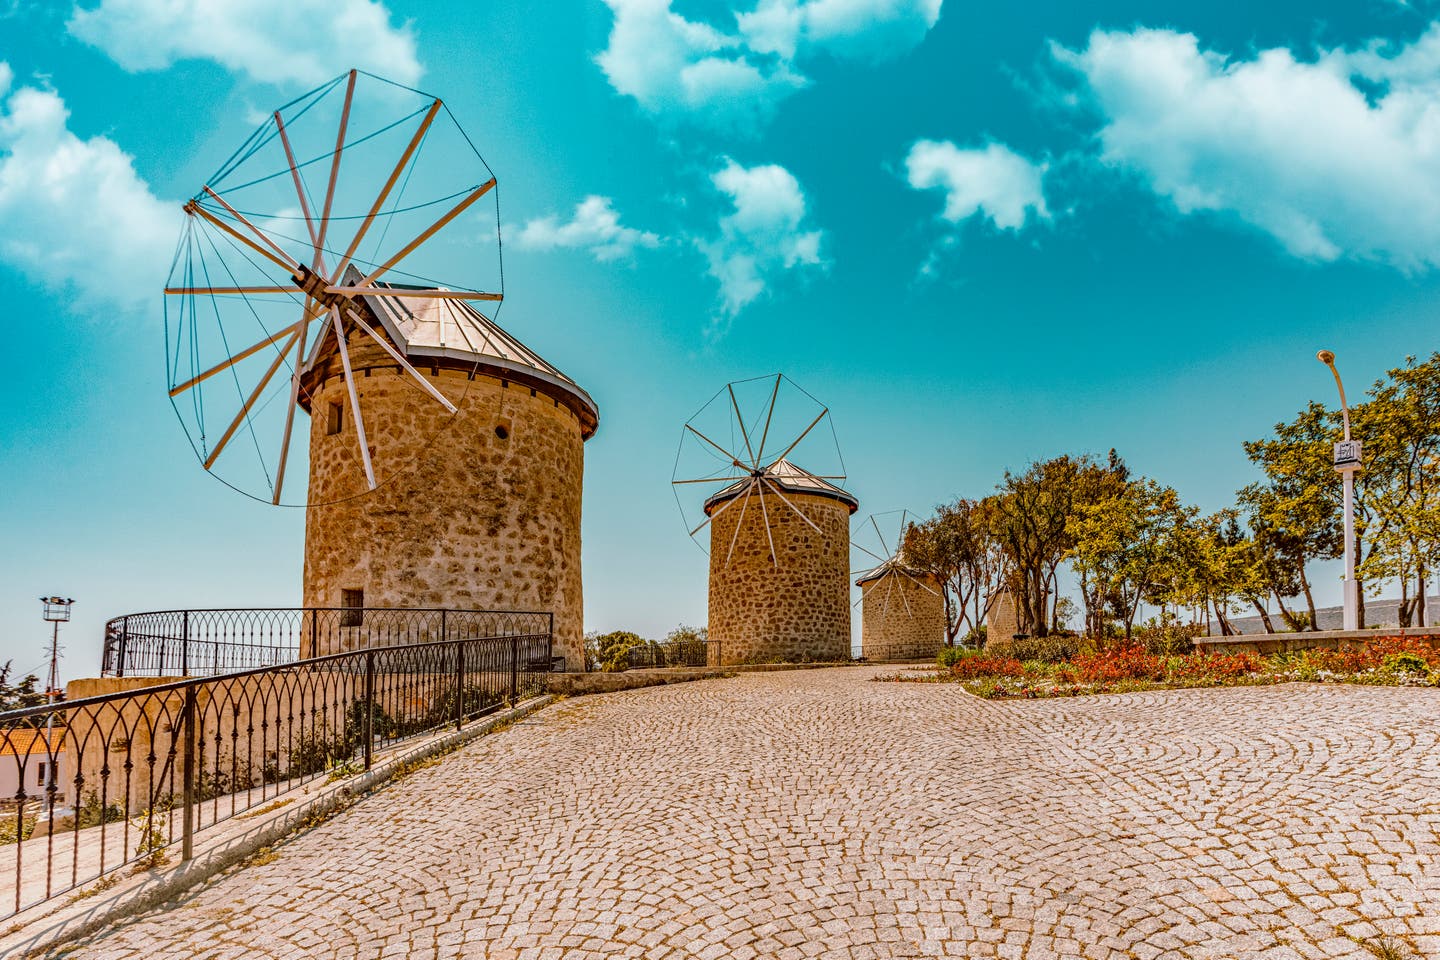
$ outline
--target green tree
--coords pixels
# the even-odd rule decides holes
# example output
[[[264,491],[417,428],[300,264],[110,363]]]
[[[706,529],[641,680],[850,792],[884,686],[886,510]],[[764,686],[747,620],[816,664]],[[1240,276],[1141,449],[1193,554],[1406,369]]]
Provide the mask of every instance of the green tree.
[[[40,705],[47,702],[46,693],[38,690],[39,680],[37,676],[31,674],[12,682],[11,677],[13,666],[12,661],[7,661],[0,669],[0,711],[5,711]]]
[[[940,505],[933,517],[909,525],[903,534],[901,556],[905,565],[930,575],[939,583],[946,610],[946,645],[950,647],[963,629],[980,626],[1005,576],[1005,556],[993,534],[994,508],[986,502],[961,498],[952,503]]]

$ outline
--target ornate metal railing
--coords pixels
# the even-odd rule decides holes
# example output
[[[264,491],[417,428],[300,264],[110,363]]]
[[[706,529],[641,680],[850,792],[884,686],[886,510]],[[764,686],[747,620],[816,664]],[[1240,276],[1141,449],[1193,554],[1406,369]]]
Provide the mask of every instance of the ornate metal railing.
[[[551,632],[553,617],[551,613],[427,608],[315,607],[175,610],[132,614],[112,619],[106,625],[102,670],[105,676],[187,677],[212,675],[271,666],[342,651],[478,637],[525,636]]]
[[[8,860],[13,890],[0,886],[0,915],[8,916],[133,864],[156,865],[174,857],[191,859],[195,835],[319,779],[358,773],[370,767],[378,751],[447,726],[460,727],[476,717],[543,690],[545,675],[552,670],[552,638],[545,620],[543,630],[510,636],[433,641],[364,649],[199,679],[162,682],[138,689],[0,713],[0,866]]]

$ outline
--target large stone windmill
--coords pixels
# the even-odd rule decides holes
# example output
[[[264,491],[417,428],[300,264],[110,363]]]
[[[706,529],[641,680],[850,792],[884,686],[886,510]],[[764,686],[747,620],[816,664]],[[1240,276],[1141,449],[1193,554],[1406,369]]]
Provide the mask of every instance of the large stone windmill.
[[[709,638],[717,643],[719,660],[726,664],[786,661],[833,661],[850,659],[849,555],[849,518],[858,508],[858,499],[837,485],[844,473],[816,474],[794,463],[795,452],[828,416],[828,408],[821,407],[802,429],[794,430],[800,421],[777,411],[786,377],[730,383],[685,426],[674,483],[678,492],[693,484],[724,484],[702,501],[704,519],[690,534],[709,526]],[[687,451],[708,453],[720,469],[703,470],[704,475],[680,476]],[[706,414],[719,402],[724,410],[726,447],[706,432]],[[764,404],[745,403],[757,412],[747,419],[736,391],[758,385],[766,387]]]
[[[204,467],[235,489],[275,504],[285,503],[287,467],[308,457],[309,490],[291,502],[307,506],[304,597],[306,606],[406,606],[553,611],[557,651],[573,666],[582,663],[580,527],[583,442],[597,430],[598,408],[578,385],[498,326],[494,317],[502,302],[496,178],[440,99],[352,71],[276,110],[185,206],[188,219],[166,294],[170,394]],[[436,282],[430,272],[462,271],[477,283],[460,288]],[[297,411],[310,417],[308,439],[296,425]]]

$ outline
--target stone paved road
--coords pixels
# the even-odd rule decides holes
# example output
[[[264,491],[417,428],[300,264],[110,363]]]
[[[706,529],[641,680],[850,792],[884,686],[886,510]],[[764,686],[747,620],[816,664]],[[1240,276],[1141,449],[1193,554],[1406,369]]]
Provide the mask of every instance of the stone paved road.
[[[277,860],[230,874],[171,907],[81,946],[77,955],[100,958],[599,958],[901,957],[1266,958],[1370,957],[1355,939],[1394,934],[1419,957],[1440,957],[1440,690],[1304,686],[1157,693],[1007,704],[979,702],[952,685],[871,683],[875,667],[749,675],[568,701],[425,769],[280,849]]]

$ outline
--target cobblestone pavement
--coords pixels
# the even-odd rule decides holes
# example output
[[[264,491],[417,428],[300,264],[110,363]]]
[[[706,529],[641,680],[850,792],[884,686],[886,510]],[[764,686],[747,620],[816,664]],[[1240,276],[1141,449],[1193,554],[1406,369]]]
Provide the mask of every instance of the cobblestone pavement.
[[[1356,940],[1392,935],[1403,956],[1440,957],[1440,690],[1307,685],[1180,691],[1006,704],[977,701],[953,685],[872,683],[876,667],[748,675],[562,702],[504,733],[484,738],[278,849],[278,859],[231,873],[172,906],[78,947],[77,956],[102,958],[696,958],[804,957],[1368,958],[1373,952]]]

